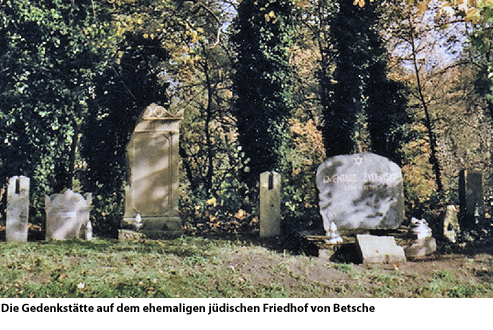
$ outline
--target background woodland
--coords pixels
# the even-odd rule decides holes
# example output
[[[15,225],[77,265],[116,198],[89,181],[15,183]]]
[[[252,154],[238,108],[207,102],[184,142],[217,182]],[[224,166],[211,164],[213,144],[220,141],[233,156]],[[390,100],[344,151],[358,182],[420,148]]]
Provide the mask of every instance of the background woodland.
[[[369,151],[389,157],[402,166],[405,181],[407,216],[425,217],[432,224],[445,204],[458,204],[458,172],[463,169],[478,169],[484,172],[486,199],[492,200],[492,169],[493,64],[492,39],[493,3],[489,1],[432,1],[262,0],[203,1],[143,0],[20,0],[12,1],[0,0],[0,177],[3,185],[14,174],[31,177],[31,223],[43,224],[43,195],[57,193],[66,188],[94,194],[92,214],[96,235],[114,237],[123,214],[124,189],[127,179],[125,148],[140,113],[153,102],[166,106],[172,112],[185,109],[185,118],[180,125],[181,189],[180,208],[188,234],[252,231],[257,224],[257,183],[260,172],[275,170],[283,174],[283,217],[298,227],[320,226],[315,170],[324,159],[333,155]]]

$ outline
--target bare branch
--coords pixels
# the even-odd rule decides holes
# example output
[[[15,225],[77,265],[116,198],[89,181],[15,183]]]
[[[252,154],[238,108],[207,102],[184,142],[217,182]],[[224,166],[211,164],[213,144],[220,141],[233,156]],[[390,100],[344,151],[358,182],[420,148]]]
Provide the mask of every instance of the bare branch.
[[[198,2],[190,9],[192,13],[194,13],[198,12],[198,7],[202,8],[212,15],[213,17],[217,22],[219,26],[217,30],[216,36],[216,40],[213,45],[208,48],[213,49],[219,44],[222,30],[222,25],[223,23],[218,16],[214,13],[212,9],[206,6],[201,2]]]

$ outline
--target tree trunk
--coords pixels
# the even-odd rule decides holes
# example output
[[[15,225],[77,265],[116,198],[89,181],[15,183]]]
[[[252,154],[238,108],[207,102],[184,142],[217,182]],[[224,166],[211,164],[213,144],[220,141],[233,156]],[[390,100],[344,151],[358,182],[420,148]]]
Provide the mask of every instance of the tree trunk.
[[[429,110],[423,91],[419,73],[419,69],[416,52],[414,33],[414,27],[410,18],[411,26],[411,30],[410,41],[412,49],[412,55],[413,65],[415,72],[418,91],[418,98],[423,108],[425,115],[425,126],[426,126],[429,138],[431,151],[429,161],[432,166],[435,177],[438,192],[443,192],[443,185],[441,179],[441,167],[437,155],[437,147],[436,138],[433,130],[433,126]]]

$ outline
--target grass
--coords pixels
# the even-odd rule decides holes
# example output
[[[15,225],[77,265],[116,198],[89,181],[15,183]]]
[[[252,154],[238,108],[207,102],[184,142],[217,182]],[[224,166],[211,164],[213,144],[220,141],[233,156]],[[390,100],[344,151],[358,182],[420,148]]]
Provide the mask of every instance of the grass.
[[[345,263],[334,263],[313,257],[274,251],[254,243],[194,237],[186,237],[167,241],[131,241],[123,242],[112,240],[81,241],[77,240],[60,242],[0,243],[0,297],[228,297],[492,297],[491,268],[493,257],[488,260],[482,260],[480,273],[474,259],[467,259],[459,269],[445,269],[431,262],[420,274],[415,271],[390,270],[383,267],[370,267]]]

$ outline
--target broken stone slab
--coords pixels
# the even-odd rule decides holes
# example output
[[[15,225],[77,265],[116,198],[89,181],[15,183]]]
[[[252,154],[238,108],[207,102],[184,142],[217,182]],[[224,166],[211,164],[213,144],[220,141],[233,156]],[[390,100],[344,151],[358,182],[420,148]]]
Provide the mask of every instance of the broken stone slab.
[[[395,163],[384,157],[371,153],[360,153],[352,155],[339,155],[326,160],[317,168],[316,182],[319,193],[319,205],[325,231],[329,232],[333,221],[339,230],[344,229],[397,229],[404,219],[404,203],[403,180],[400,167]]]
[[[417,258],[426,256],[435,252],[437,248],[436,241],[433,237],[428,236],[428,237],[421,238],[413,242],[411,245],[404,248],[405,256],[408,257]]]
[[[87,230],[87,226],[91,209],[92,197],[92,193],[87,193],[83,196],[68,189],[61,193],[45,197],[46,225],[46,237],[50,239],[59,240],[65,240],[73,238],[83,238],[81,234]]]
[[[403,247],[398,246],[395,241],[395,238],[390,236],[356,235],[356,243],[358,247],[363,264],[380,263],[397,263],[406,262],[406,258]]]

